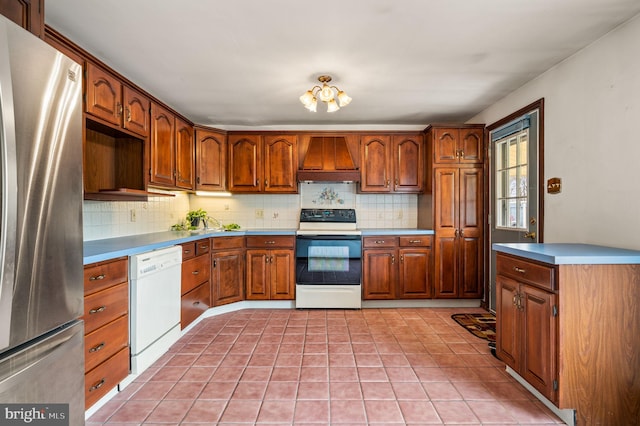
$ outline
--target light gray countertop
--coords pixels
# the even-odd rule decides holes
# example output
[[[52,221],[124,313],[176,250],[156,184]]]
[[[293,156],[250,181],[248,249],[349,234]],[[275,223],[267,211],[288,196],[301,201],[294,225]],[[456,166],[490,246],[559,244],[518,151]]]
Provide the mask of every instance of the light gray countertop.
[[[85,241],[83,245],[83,258],[85,265],[93,263],[155,250],[173,245],[197,240],[202,238],[253,235],[296,235],[296,229],[252,229],[223,232],[215,231],[193,234],[188,231],[169,231],[135,235],[97,240]],[[362,229],[362,235],[426,235],[433,234],[433,230],[413,229],[377,229]]]
[[[556,243],[495,243],[492,247],[495,251],[514,255],[554,265],[573,264],[640,264],[640,251],[610,247],[586,244]]]

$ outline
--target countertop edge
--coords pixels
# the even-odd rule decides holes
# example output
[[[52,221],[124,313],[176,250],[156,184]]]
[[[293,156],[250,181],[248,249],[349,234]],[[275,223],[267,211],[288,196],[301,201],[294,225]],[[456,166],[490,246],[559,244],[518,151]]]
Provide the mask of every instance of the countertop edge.
[[[538,244],[528,243],[494,243],[491,248],[495,251],[513,255],[553,265],[559,265],[618,264],[640,264],[640,251],[631,250],[612,247],[584,244],[560,243],[542,243]]]

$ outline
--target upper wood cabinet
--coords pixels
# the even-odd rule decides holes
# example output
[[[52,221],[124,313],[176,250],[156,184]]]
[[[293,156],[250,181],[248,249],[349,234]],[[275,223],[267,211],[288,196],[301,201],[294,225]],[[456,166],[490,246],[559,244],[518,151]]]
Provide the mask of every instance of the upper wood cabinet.
[[[176,152],[175,186],[182,189],[194,189],[194,139],[193,126],[176,116],[175,122]]]
[[[149,119],[150,101],[146,96],[124,84],[111,74],[90,62],[86,63],[86,71],[85,112],[108,123],[127,130],[144,137],[149,136]]]
[[[432,147],[434,164],[482,164],[484,161],[484,148],[483,139],[484,125],[460,127],[429,127],[427,130],[427,139]]]
[[[297,193],[296,173],[297,167],[297,137],[292,135],[229,134],[228,139],[228,171],[229,181],[228,189],[232,192],[246,192]]]
[[[181,119],[175,116],[168,110],[152,101],[151,110],[150,167],[150,176],[149,183],[168,187],[184,189],[193,189],[194,176],[193,172],[194,152],[193,126]]]
[[[0,0],[0,13],[9,19],[40,38],[44,38],[44,25],[45,21],[44,16],[44,0]]]
[[[222,191],[226,190],[226,171],[227,147],[226,134],[211,130],[196,127],[195,134],[196,175],[195,184],[196,190],[218,191]]]
[[[389,193],[393,192],[408,193],[419,193],[424,190],[425,164],[424,143],[422,134],[403,135],[362,135],[361,140],[361,175],[360,192]]]

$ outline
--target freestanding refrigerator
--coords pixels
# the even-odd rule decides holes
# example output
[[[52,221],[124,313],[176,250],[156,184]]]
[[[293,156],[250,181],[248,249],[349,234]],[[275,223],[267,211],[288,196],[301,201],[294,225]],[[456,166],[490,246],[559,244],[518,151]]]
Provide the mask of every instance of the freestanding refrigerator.
[[[84,425],[84,361],[83,322],[78,320],[83,314],[82,207],[82,118],[81,103],[82,79],[81,66],[4,17],[0,16],[0,343],[0,424],[14,424],[9,421],[22,420],[34,425]]]

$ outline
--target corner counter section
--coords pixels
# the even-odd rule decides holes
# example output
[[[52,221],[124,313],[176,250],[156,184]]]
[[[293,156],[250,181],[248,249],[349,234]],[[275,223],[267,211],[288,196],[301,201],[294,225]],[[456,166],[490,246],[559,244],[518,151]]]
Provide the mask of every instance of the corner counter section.
[[[494,243],[492,247],[495,251],[513,255],[553,265],[561,265],[578,264],[583,265],[628,264],[640,264],[640,251],[595,245],[583,244],[559,243]]]

